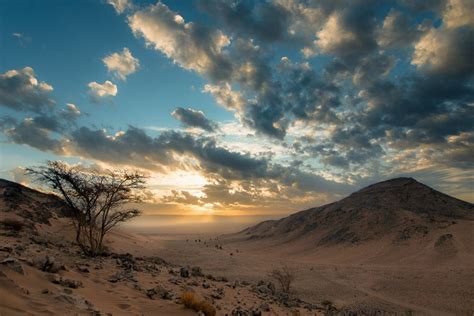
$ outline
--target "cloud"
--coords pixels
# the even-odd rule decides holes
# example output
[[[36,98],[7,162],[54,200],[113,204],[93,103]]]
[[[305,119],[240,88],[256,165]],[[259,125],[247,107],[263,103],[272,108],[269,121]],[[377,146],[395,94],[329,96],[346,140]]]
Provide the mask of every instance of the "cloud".
[[[50,94],[53,90],[53,87],[44,81],[40,81],[35,77],[35,73],[31,67],[27,67],[17,70],[10,70],[0,75],[0,105],[18,111],[26,111],[39,113],[48,110],[54,105],[54,101],[50,98]]]
[[[131,9],[133,6],[131,1],[129,0],[107,0],[107,3],[113,6],[117,13],[120,14],[124,13],[127,9]]]
[[[25,46],[31,42],[31,37],[25,35],[25,34],[17,32],[13,32],[15,33],[12,33],[12,36],[16,38],[21,46]]]
[[[376,2],[371,1],[370,3],[357,1],[353,1],[350,5],[335,9],[330,14],[322,28],[316,35],[317,38],[315,42],[316,50],[320,50],[324,54],[330,54],[345,59],[353,60],[374,50],[377,46],[374,35],[375,25],[374,13]]]
[[[17,144],[24,144],[43,151],[47,151],[63,155],[62,142],[53,136],[53,132],[58,131],[59,127],[56,121],[50,117],[44,116],[38,116],[34,118],[26,118],[19,122],[15,119],[7,117],[3,117],[0,121],[0,127],[7,138],[10,141]]]
[[[472,48],[474,45],[474,28],[448,29],[433,29],[428,32],[415,44],[415,48],[411,62],[418,67],[422,69],[439,73],[451,75],[469,76],[473,74],[474,70],[474,64],[472,56]]]
[[[172,112],[172,116],[184,124],[190,127],[196,127],[204,130],[210,132],[214,132],[218,126],[214,122],[206,118],[203,112],[189,108],[187,109],[179,107]]]
[[[443,17],[443,24],[448,28],[456,28],[464,26],[469,26],[474,27],[474,3],[469,0],[449,0],[447,2]]]
[[[70,103],[67,103],[65,109],[62,109],[60,113],[61,116],[68,121],[72,121],[81,116],[81,112],[79,108],[74,104]]]
[[[219,30],[210,29],[202,25],[184,21],[183,17],[169,9],[165,4],[159,2],[140,11],[137,11],[128,17],[129,26],[136,36],[141,36],[146,40],[147,44],[163,54],[185,69],[192,70],[213,80],[217,81],[229,78],[232,72],[232,64],[224,49],[230,44],[230,39],[223,33]]]
[[[103,61],[109,72],[113,73],[117,78],[121,80],[125,80],[127,76],[137,71],[140,65],[138,58],[133,57],[131,53],[128,48],[123,48],[122,52],[116,52],[103,58]]]
[[[281,40],[285,38],[288,27],[288,21],[289,15],[285,8],[275,3],[267,2],[269,3],[251,5],[252,2],[207,0],[201,0],[197,2],[199,8],[226,25],[231,31],[241,35],[249,35],[264,41],[272,42]]]
[[[102,84],[95,82],[90,82],[88,85],[89,89],[89,93],[91,97],[94,102],[100,102],[102,99],[110,97],[117,96],[116,95],[118,91],[117,86],[107,79],[103,84]]]
[[[242,110],[246,103],[246,101],[240,92],[232,90],[231,86],[228,84],[220,85],[216,85],[206,84],[203,89],[203,92],[212,94],[211,95],[215,98],[216,102],[225,108],[233,110]]]
[[[385,18],[382,26],[379,31],[377,40],[380,46],[387,48],[405,48],[417,39],[422,34],[422,30],[420,30],[420,26],[417,26],[411,17],[405,13],[392,8],[389,14]]]

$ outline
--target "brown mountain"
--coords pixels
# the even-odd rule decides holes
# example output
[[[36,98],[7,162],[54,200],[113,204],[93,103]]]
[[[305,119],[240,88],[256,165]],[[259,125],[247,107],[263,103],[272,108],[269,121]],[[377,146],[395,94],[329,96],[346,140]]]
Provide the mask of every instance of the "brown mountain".
[[[27,223],[34,224],[48,224],[50,219],[64,216],[63,212],[67,209],[63,201],[54,195],[45,193],[29,188],[18,183],[2,179],[0,179],[0,209],[7,214],[9,213],[13,215],[19,216],[25,219]]]
[[[339,244],[358,244],[368,241],[389,237],[392,243],[397,244],[416,238],[421,238],[438,229],[444,229],[453,225],[460,221],[474,221],[474,205],[439,192],[411,178],[397,178],[368,186],[337,202],[299,212],[279,220],[266,221],[240,232],[238,236],[251,240],[260,240],[271,239],[280,242],[290,242],[303,239],[315,246],[327,246]],[[448,235],[440,238],[439,243],[443,244],[448,243],[452,236]]]

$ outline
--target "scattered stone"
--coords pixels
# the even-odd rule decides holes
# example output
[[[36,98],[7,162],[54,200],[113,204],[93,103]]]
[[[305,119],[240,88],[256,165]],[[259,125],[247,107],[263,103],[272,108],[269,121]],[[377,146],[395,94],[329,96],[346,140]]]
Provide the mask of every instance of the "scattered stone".
[[[224,297],[225,293],[223,288],[217,288],[212,292],[211,297],[215,299],[222,299]]]
[[[176,277],[171,277],[173,278],[168,279],[168,283],[169,282],[176,285],[180,285],[182,282],[182,280]]]
[[[200,267],[196,266],[194,267],[192,267],[191,274],[192,276],[196,277],[200,277],[204,276]]]
[[[11,257],[7,257],[7,258],[0,262],[2,264],[7,266],[11,269],[20,274],[25,275],[25,272],[20,262],[16,259]]]
[[[50,293],[49,289],[43,289],[41,292],[41,294],[49,294]]]
[[[187,283],[189,286],[199,286],[199,283],[195,280],[191,281]]]
[[[226,277],[222,277],[221,275],[221,277],[217,277],[216,276],[215,281],[220,282],[228,282],[228,279]]]
[[[208,282],[205,281],[202,283],[202,287],[206,289],[210,288],[210,284]]]
[[[189,278],[190,275],[189,270],[187,267],[181,267],[180,272],[180,276],[184,278]]]
[[[65,266],[56,261],[55,258],[47,255],[47,256],[41,258],[37,258],[33,260],[33,265],[39,269],[45,272],[56,273],[60,271],[61,270],[66,270]]]
[[[64,287],[63,292],[67,294],[71,294],[74,292],[69,288],[65,288]]]
[[[76,280],[63,278],[60,276],[56,274],[54,274],[50,276],[50,281],[55,284],[58,284],[62,286],[74,289],[76,289],[83,286],[82,282]]]
[[[157,287],[150,289],[146,290],[146,295],[151,299],[156,299],[156,297],[167,300],[172,300],[174,297],[175,296],[173,292],[167,289],[160,285],[157,286]]]
[[[108,278],[108,281],[112,283],[116,283],[119,281],[126,280],[134,282],[137,282],[136,277],[135,279],[134,273],[130,270],[121,270],[123,271],[118,271],[117,273],[113,275]]]
[[[78,266],[80,265],[76,266],[78,271],[82,273],[88,273],[90,272],[88,268],[85,266]]]
[[[11,247],[7,246],[0,246],[0,251],[5,252],[10,252],[8,253],[12,252],[13,249]]]
[[[251,312],[244,308],[240,306],[238,306],[232,310],[231,313],[232,316],[248,316],[252,315]]]
[[[267,312],[271,311],[270,310],[270,305],[267,303],[265,302],[261,304],[259,308],[260,308],[260,310]]]

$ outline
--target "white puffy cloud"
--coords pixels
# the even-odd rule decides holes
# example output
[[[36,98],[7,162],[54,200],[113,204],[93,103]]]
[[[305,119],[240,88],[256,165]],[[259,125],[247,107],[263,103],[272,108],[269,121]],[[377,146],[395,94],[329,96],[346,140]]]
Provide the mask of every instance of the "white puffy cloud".
[[[183,17],[174,12],[161,2],[137,12],[128,17],[129,25],[136,36],[142,36],[148,44],[168,57],[185,69],[192,70],[216,80],[224,79],[230,77],[231,64],[223,50],[230,43],[230,39],[226,35],[220,31],[207,28],[190,22],[186,23]]]
[[[117,13],[120,14],[124,12],[126,10],[131,8],[132,7],[132,3],[128,0],[107,0],[107,3],[113,6]]]
[[[233,91],[229,84],[220,85],[216,85],[206,84],[203,89],[203,92],[211,94],[215,99],[218,104],[228,109],[241,110],[245,107],[246,102],[241,92],[237,91]]]
[[[128,48],[123,48],[122,52],[116,52],[109,55],[102,59],[109,72],[113,73],[116,77],[122,80],[125,80],[127,76],[137,71],[140,65],[139,60],[132,55]]]
[[[90,96],[92,97],[93,101],[99,101],[103,98],[109,97],[116,96],[118,90],[116,85],[110,81],[107,80],[102,84],[95,82],[91,82],[88,84]]]

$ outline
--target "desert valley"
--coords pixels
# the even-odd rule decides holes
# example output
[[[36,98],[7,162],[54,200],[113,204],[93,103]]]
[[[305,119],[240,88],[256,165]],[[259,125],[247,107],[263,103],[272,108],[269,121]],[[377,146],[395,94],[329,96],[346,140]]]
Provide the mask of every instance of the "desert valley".
[[[175,316],[349,316],[474,315],[474,0],[0,0],[0,316],[32,315]]]
[[[62,202],[57,198],[5,180],[1,181],[1,250],[0,315],[46,314],[145,315],[192,315],[197,312],[184,307],[183,293],[189,293],[209,303],[218,315],[471,315],[474,305],[474,205],[440,193],[410,178],[397,178],[367,187],[338,202],[300,212],[278,220],[266,221],[238,232],[223,235],[189,234],[164,235],[131,233],[124,227],[114,231],[107,242],[108,254],[90,259],[83,255],[73,241],[73,231],[61,212]],[[290,293],[283,293],[268,273],[283,266],[289,268],[295,279]],[[201,314],[214,315],[203,307]]]

